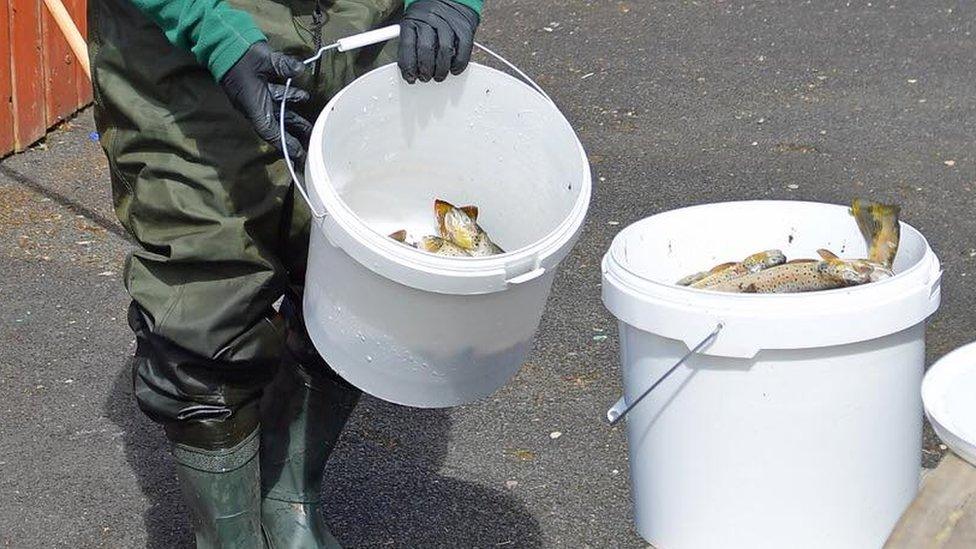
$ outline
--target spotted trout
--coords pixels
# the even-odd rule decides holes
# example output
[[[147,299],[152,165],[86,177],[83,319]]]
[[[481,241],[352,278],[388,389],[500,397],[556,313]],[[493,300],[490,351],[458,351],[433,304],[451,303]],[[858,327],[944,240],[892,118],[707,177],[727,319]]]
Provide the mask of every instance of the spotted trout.
[[[445,201],[437,199],[434,205],[435,213],[441,238],[454,244],[467,252],[472,257],[484,257],[504,253],[501,248],[491,241],[487,234],[477,223],[477,208],[469,207],[459,208]]]
[[[842,259],[828,250],[822,249],[817,251],[822,259],[797,259],[778,266],[747,275],[705,288],[713,291],[737,293],[792,293],[827,290],[866,284],[890,277],[894,274],[890,269],[874,261],[862,259]]]
[[[809,260],[796,260],[761,271],[723,282],[706,288],[713,291],[739,293],[793,293],[822,290],[837,288],[847,285],[845,281],[827,268],[827,261]]]
[[[772,249],[750,255],[741,261],[735,263],[718,265],[711,270],[709,274],[689,284],[692,288],[708,288],[748,274],[759,272],[785,263],[786,258],[783,252],[777,249]]]

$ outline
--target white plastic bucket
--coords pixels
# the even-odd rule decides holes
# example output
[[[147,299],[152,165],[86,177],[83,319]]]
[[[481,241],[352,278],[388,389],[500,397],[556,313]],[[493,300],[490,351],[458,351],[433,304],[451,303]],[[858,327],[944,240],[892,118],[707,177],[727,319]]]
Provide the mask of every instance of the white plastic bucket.
[[[310,334],[319,352],[340,375],[363,391],[392,402],[419,407],[443,407],[467,403],[494,392],[516,373],[531,345],[558,265],[575,243],[588,206],[591,187],[589,164],[577,136],[554,104],[540,92],[502,72],[474,63],[462,74],[438,84],[406,85],[394,64],[379,68],[354,81],[332,99],[314,125],[305,176],[314,216],[303,305]],[[403,228],[418,236],[435,232],[432,201],[436,198],[480,207],[479,223],[508,254],[482,258],[447,258],[418,251],[389,239],[387,234]]]
[[[924,324],[940,301],[940,264],[921,234],[905,223],[893,278],[865,286],[821,292],[789,295],[724,294],[676,286],[672,282],[690,273],[764,249],[781,248],[790,258],[816,257],[816,248],[828,248],[845,257],[866,257],[865,244],[846,207],[814,203],[759,201],[705,205],[658,214],[629,226],[617,236],[603,261],[603,300],[619,321],[624,396],[607,415],[617,413],[642,393],[721,322],[722,328],[713,342],[683,364],[632,410],[626,419],[636,526],[642,537],[661,549],[716,548],[879,548],[916,493],[920,470],[922,411],[919,389],[924,367]]]
[[[940,359],[930,367],[923,380],[922,389],[922,398],[926,413],[935,432],[952,451],[976,467],[976,343],[971,343],[953,351]]]

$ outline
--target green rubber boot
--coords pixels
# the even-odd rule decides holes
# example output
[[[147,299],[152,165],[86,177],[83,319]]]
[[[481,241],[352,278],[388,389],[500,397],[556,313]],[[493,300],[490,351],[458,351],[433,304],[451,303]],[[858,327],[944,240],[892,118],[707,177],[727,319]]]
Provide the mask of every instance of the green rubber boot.
[[[261,529],[259,463],[258,458],[259,436],[257,430],[232,448],[221,450],[206,450],[178,443],[174,444],[173,453],[177,466],[177,472],[185,500],[189,508],[196,537],[196,548],[201,549],[259,549],[266,546]]]
[[[329,531],[321,513],[320,496],[325,464],[339,436],[361,393],[356,389],[324,372],[311,373],[300,366],[285,365],[263,396],[261,450],[262,490],[261,521],[272,549],[299,548],[341,548]]]

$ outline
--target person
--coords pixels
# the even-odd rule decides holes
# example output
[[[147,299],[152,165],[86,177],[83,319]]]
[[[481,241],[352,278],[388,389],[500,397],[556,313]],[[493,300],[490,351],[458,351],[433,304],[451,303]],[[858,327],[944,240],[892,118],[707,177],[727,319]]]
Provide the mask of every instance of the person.
[[[406,82],[440,81],[466,69],[483,0],[388,0],[89,0],[89,35],[97,128],[109,163],[114,207],[122,224],[140,246],[126,260],[124,283],[132,299],[127,318],[136,336],[133,376],[135,400],[148,417],[161,424],[170,442],[185,503],[190,512],[198,547],[338,547],[324,522],[319,501],[325,464],[360,394],[332,371],[311,345],[300,314],[310,218],[306,205],[296,194],[281,154],[277,108],[283,100],[288,107],[286,144],[297,165],[302,163],[311,119],[340,88],[373,67],[396,60]],[[306,67],[298,60],[311,56],[321,44],[398,21],[401,25],[400,41],[344,53],[329,51],[317,65]],[[293,77],[297,85],[285,96],[282,82]]]

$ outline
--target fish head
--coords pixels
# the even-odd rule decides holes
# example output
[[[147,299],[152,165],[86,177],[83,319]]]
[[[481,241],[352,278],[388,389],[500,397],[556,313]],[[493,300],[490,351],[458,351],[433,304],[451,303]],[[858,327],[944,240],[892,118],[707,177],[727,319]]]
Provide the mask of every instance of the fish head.
[[[873,281],[872,277],[875,273],[877,265],[868,261],[860,260],[846,260],[836,258],[832,259],[827,259],[819,263],[819,269],[821,273],[827,276],[841,281],[848,285],[861,285]]]
[[[865,261],[872,266],[872,271],[870,275],[870,282],[875,282],[893,277],[895,273],[893,270],[881,264],[876,263],[869,261]]]
[[[474,220],[460,209],[453,208],[445,214],[443,226],[443,236],[463,249],[470,250],[474,248],[477,244],[477,238],[479,234],[478,226]]]
[[[751,255],[743,260],[743,265],[751,272],[755,272],[776,266],[786,263],[786,256],[781,250],[773,249],[761,252]]]

